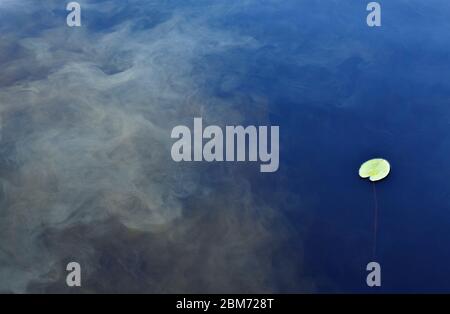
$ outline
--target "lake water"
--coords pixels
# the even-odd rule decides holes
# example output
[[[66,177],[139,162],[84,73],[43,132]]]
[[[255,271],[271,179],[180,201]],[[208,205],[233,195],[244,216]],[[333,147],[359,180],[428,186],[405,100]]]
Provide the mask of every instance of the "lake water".
[[[0,1],[0,113],[3,121],[0,154],[0,290],[19,292],[65,292],[65,266],[70,260],[80,261],[86,281],[82,288],[86,292],[450,292],[450,190],[448,157],[450,153],[450,3],[446,1],[382,1],[382,26],[370,28],[366,23],[368,1],[259,0],[237,1],[81,1],[82,28],[69,28],[65,22],[67,13],[61,1]],[[273,174],[260,173],[257,165],[249,163],[174,163],[170,158],[170,129],[179,124],[191,124],[195,116],[216,125],[280,125],[280,170]],[[391,162],[392,174],[375,185],[379,204],[376,254],[373,258],[374,199],[371,183],[358,177],[359,164],[373,157],[384,157]],[[374,259],[382,266],[382,288],[367,288],[365,265]]]

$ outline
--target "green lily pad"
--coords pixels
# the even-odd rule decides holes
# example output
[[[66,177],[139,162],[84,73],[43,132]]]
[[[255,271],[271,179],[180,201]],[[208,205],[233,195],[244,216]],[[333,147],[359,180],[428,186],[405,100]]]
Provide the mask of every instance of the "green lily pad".
[[[390,165],[388,161],[384,159],[380,158],[376,158],[367,161],[362,164],[359,170],[359,176],[363,178],[368,178],[373,182],[381,180],[388,176],[388,175],[390,171]]]

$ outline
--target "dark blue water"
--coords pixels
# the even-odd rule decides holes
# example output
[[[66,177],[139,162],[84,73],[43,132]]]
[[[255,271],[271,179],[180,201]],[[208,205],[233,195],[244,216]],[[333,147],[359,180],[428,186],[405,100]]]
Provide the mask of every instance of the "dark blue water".
[[[449,5],[442,1],[382,1],[382,28],[370,28],[365,25],[365,1],[286,1],[283,5],[263,4],[214,22],[215,27],[234,29],[267,43],[256,51],[238,51],[229,55],[217,57],[213,65],[216,72],[240,73],[240,83],[233,93],[259,93],[268,97],[271,123],[281,126],[281,171],[275,178],[283,181],[273,189],[289,191],[300,199],[295,209],[286,204],[288,215],[296,228],[304,232],[292,241],[304,242],[304,275],[316,278],[318,291],[365,292],[365,266],[372,258],[373,209],[374,205],[371,184],[357,177],[357,169],[363,160],[383,156],[392,163],[392,174],[384,181],[376,184],[379,201],[378,247],[375,260],[381,263],[383,271],[383,286],[378,291],[391,292],[448,291],[450,282],[449,217],[450,201],[448,156],[450,152],[449,129],[450,86],[446,79],[450,69]],[[262,181],[271,180],[261,176]]]
[[[57,1],[17,2],[15,7],[5,6],[1,24],[2,29],[0,92],[4,129],[0,163],[0,174],[5,185],[1,200],[4,230],[0,263],[1,291],[63,291],[64,262],[79,257],[89,270],[91,280],[85,291],[118,292],[450,292],[450,134],[450,2],[442,0],[382,1],[382,27],[369,28],[366,23],[366,0],[203,1],[80,1],[83,9],[83,29],[69,29],[64,25],[66,12]],[[170,139],[150,133],[187,122],[207,111],[210,121],[219,124],[267,124],[280,126],[280,170],[273,174],[261,174],[254,165],[173,165],[163,154]],[[386,179],[376,184],[379,211],[376,254],[373,258],[374,201],[371,183],[358,177],[358,168],[363,161],[380,156],[390,161],[392,171]],[[119,131],[96,115],[100,112],[114,121],[114,116],[135,131],[124,143],[101,146]],[[140,223],[151,216],[138,212],[144,206],[116,196],[125,190],[165,218],[162,228]],[[367,288],[365,265],[374,259],[382,266],[382,288]],[[103,79],[131,68],[135,75],[116,83]],[[34,86],[41,92],[36,96],[20,96],[20,86]],[[24,229],[10,227],[19,217],[31,217]],[[59,96],[65,85],[72,97]],[[85,65],[103,71],[78,70]],[[124,114],[111,113],[107,103]],[[153,122],[151,129],[139,119]],[[44,259],[43,265],[27,264]]]

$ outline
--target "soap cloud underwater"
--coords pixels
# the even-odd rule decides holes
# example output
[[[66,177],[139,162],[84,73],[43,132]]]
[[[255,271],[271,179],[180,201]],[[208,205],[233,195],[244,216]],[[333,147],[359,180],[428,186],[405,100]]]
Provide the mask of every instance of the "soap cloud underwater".
[[[0,292],[70,292],[65,283],[65,265],[71,261],[79,262],[82,268],[83,284],[79,291],[90,292],[268,292],[283,289],[310,291],[314,286],[305,280],[292,283],[290,278],[297,277],[301,252],[294,252],[281,268],[275,268],[273,261],[289,237],[287,223],[276,207],[258,201],[247,173],[230,166],[175,164],[170,157],[170,131],[173,126],[191,121],[194,116],[202,116],[206,122],[219,124],[244,122],[247,114],[240,106],[243,101],[252,108],[264,108],[264,100],[253,94],[242,100],[238,96],[227,99],[217,98],[208,88],[208,81],[215,75],[208,67],[208,58],[237,51],[257,49],[261,44],[250,36],[212,26],[209,19],[250,5],[248,1],[213,4],[203,1],[81,1],[83,27],[70,29],[65,23],[66,12],[62,1],[17,1],[0,1],[2,23],[0,27],[0,105],[1,127],[0,163]],[[226,78],[227,85],[239,84],[232,75]]]

